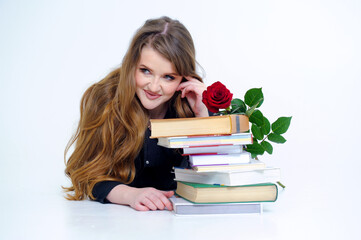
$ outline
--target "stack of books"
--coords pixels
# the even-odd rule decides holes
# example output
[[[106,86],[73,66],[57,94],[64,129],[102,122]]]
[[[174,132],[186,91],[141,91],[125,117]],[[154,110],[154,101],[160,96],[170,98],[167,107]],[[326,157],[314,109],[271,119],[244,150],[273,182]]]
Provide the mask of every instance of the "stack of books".
[[[267,167],[261,161],[252,159],[250,154],[244,150],[244,146],[252,143],[252,136],[249,132],[249,124],[248,117],[241,115],[225,115],[200,118],[157,119],[151,120],[151,138],[158,138],[158,145],[170,148],[183,148],[183,154],[189,157],[191,169],[175,168],[175,179],[177,183],[176,197],[171,198],[175,213],[180,215],[199,214],[262,213],[262,203],[277,201],[277,186],[273,183],[280,180],[280,169]]]

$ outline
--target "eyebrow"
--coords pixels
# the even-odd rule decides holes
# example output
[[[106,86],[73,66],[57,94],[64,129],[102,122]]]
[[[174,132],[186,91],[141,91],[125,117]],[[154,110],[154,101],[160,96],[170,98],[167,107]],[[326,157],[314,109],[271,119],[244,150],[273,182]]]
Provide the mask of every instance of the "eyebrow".
[[[151,71],[153,71],[151,68],[143,64],[140,64],[139,67],[144,68],[146,68],[150,70]],[[175,73],[171,72],[173,73],[167,73],[164,75],[170,75],[181,76],[179,74]]]

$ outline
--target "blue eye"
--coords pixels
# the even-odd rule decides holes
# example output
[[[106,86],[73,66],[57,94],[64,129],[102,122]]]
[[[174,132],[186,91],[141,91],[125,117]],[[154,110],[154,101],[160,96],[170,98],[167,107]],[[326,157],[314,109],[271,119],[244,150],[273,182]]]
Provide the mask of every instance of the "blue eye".
[[[140,68],[140,71],[145,74],[149,74],[150,72],[148,69],[144,68]]]
[[[174,80],[175,78],[175,77],[170,75],[166,75],[165,78],[165,79],[170,80]]]

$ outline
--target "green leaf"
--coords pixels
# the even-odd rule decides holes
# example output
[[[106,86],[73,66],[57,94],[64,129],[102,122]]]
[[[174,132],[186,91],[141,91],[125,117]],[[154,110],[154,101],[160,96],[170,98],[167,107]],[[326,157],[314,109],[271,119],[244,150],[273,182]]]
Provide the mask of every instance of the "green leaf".
[[[264,136],[261,131],[261,128],[257,126],[254,124],[252,124],[251,129],[251,131],[254,137],[258,140],[262,140]]]
[[[247,145],[246,151],[251,153],[252,154],[263,155],[264,151],[265,151],[263,147],[259,144],[254,142],[253,144],[249,145]]]
[[[244,100],[245,98],[245,103],[250,107],[255,105],[256,104],[257,104],[256,107],[260,107],[262,105],[264,98],[262,90],[262,88],[255,88],[248,90],[245,95]]]
[[[256,107],[256,105],[253,106],[246,111],[246,115],[249,117],[252,115]]]
[[[266,135],[270,133],[271,127],[269,120],[265,117],[263,115],[263,124],[261,126],[261,130],[264,135]]]
[[[274,133],[281,134],[285,133],[288,129],[289,128],[292,117],[280,117],[273,123],[272,124],[272,130]]]
[[[282,136],[276,133],[272,133],[268,135],[268,140],[276,143],[281,143],[281,144],[286,142],[286,139]]]
[[[264,118],[262,112],[259,110],[255,110],[251,116],[250,115],[249,120],[250,122],[255,124],[259,126],[259,127],[263,125],[263,122]]]
[[[267,141],[263,141],[262,143],[261,141],[261,146],[264,148],[267,153],[271,154],[273,153],[273,149],[272,145],[268,142]]]
[[[233,100],[232,98],[231,105],[232,109],[231,113],[233,114],[234,113],[246,113],[246,106],[244,102],[241,99],[235,98]]]

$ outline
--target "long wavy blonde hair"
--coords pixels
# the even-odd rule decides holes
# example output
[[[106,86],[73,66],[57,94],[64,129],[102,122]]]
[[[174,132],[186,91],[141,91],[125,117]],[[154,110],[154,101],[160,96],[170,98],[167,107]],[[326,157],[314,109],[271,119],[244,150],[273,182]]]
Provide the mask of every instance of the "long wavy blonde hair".
[[[66,193],[66,198],[70,200],[81,200],[88,197],[93,199],[92,190],[95,184],[102,181],[111,180],[119,181],[126,184],[132,182],[135,176],[134,160],[139,153],[143,145],[145,131],[149,120],[148,112],[141,104],[135,93],[136,86],[134,77],[135,69],[140,58],[141,51],[144,46],[150,46],[171,62],[173,63],[177,73],[182,76],[191,76],[201,81],[201,77],[196,72],[195,50],[191,35],[185,27],[178,21],[166,17],[148,20],[136,33],[122,62],[121,66],[110,73],[103,79],[86,90],[82,98],[80,108],[80,120],[76,131],[66,147],[64,156],[66,163],[65,173],[72,181],[72,187],[63,187]],[[177,92],[169,102],[170,106],[174,108],[178,117],[194,117],[193,113],[185,98],[181,99],[180,94]],[[66,162],[66,155],[74,144],[74,150]]]

